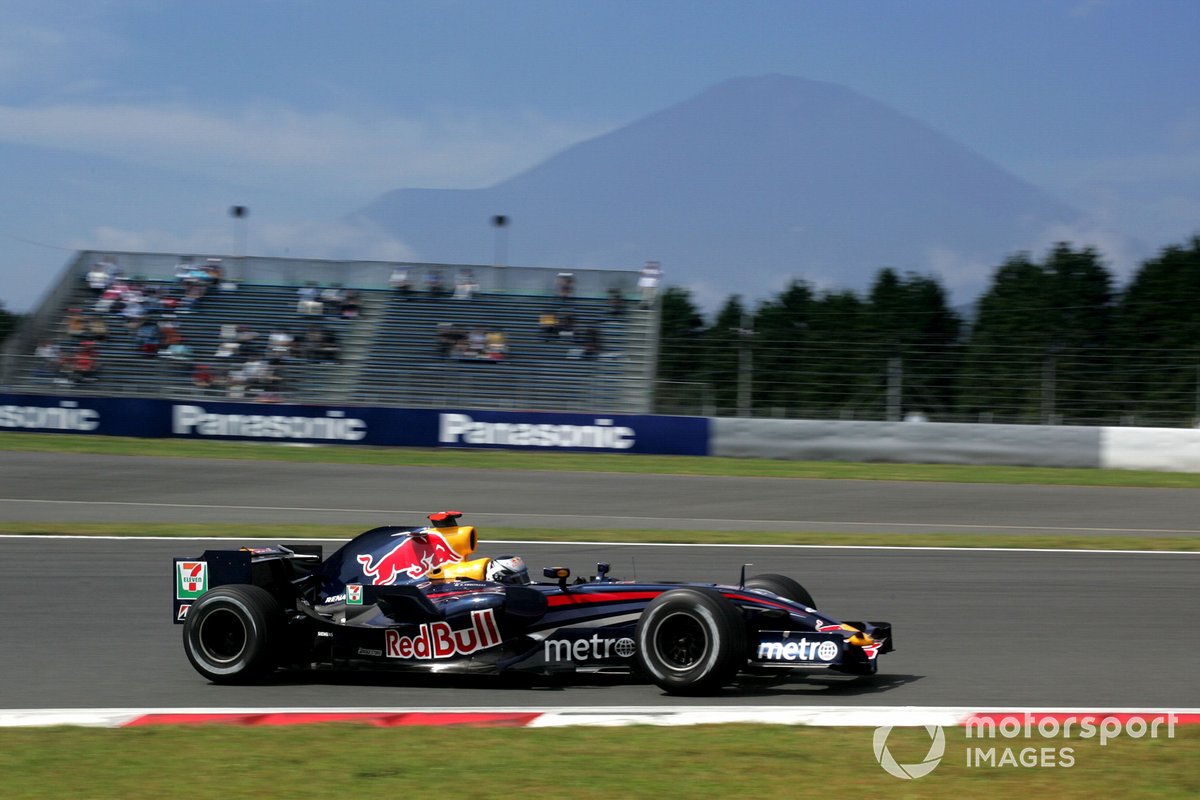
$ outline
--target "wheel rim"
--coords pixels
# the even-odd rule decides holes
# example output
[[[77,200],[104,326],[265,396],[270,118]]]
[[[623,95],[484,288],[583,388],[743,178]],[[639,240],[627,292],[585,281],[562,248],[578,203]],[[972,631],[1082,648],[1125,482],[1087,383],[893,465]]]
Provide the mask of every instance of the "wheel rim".
[[[213,663],[226,664],[236,661],[247,648],[248,636],[246,625],[241,616],[231,610],[219,608],[209,611],[201,621],[197,634],[198,643],[205,658]]]
[[[681,672],[695,667],[706,655],[709,645],[709,637],[704,627],[693,615],[684,613],[674,613],[662,620],[656,629],[654,640],[655,650],[663,661],[663,666],[674,671]]]

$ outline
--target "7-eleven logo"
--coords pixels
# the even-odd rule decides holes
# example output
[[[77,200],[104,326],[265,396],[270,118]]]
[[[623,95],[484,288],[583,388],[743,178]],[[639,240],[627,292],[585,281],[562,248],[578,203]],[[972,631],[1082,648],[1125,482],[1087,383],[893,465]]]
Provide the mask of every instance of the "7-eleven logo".
[[[362,585],[358,584],[346,584],[346,601],[347,605],[362,605],[363,602]]]
[[[202,561],[178,561],[176,565],[176,599],[196,599],[206,591],[208,586],[207,563]]]

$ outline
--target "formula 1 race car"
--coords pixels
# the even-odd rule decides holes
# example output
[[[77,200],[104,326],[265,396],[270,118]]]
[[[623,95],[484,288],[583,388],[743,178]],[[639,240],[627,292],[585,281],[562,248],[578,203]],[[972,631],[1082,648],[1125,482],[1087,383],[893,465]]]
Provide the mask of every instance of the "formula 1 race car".
[[[276,669],[379,669],[469,673],[631,672],[643,675],[668,692],[692,694],[714,691],[742,676],[786,677],[818,669],[863,676],[876,673],[877,656],[893,649],[891,625],[883,622],[840,622],[819,611],[808,591],[789,577],[771,574],[744,578],[736,585],[621,581],[609,577],[607,564],[597,564],[597,575],[572,582],[565,566],[544,569],[548,582],[531,582],[520,557],[471,558],[478,544],[475,527],[458,525],[459,511],[430,514],[431,526],[376,528],[361,534],[322,561],[320,545],[277,546],[205,551],[199,558],[174,558],[174,620],[183,626],[184,653],[196,670],[214,683],[258,681]]]

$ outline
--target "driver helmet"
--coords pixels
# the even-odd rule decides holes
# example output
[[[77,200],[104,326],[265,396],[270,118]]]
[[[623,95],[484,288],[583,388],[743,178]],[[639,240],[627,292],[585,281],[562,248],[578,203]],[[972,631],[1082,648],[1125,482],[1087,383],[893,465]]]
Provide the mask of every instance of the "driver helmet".
[[[486,580],[495,582],[514,585],[523,584],[529,584],[530,580],[527,568],[522,557],[510,555],[491,558],[486,570]]]

